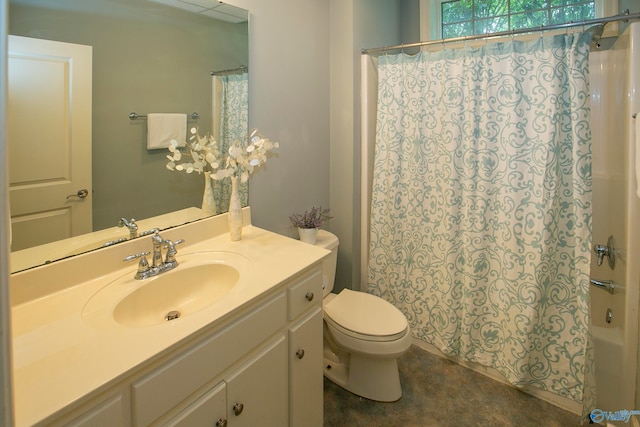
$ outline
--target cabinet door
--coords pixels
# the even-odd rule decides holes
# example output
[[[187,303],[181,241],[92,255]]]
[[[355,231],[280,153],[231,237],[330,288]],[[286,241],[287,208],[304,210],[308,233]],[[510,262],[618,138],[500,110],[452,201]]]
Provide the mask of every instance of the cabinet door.
[[[292,327],[289,331],[289,389],[290,427],[310,427],[323,425],[323,352],[322,311],[320,307],[316,307],[315,309]]]
[[[207,392],[200,398],[166,424],[168,427],[189,427],[216,426],[221,427],[226,425],[226,384],[222,382],[215,387]]]
[[[283,336],[278,336],[260,349],[256,355],[243,363],[226,378],[227,388],[227,403],[228,427],[286,426],[288,422],[287,407],[287,347]]]

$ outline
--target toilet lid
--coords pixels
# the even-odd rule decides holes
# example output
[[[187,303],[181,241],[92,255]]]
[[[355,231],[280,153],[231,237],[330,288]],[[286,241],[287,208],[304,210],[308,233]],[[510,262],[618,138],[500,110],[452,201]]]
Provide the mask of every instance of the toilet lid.
[[[404,335],[408,325],[406,318],[398,309],[388,302],[376,296],[366,293],[343,289],[339,294],[324,305],[325,315],[336,324],[347,330],[363,335],[394,338],[392,337]]]

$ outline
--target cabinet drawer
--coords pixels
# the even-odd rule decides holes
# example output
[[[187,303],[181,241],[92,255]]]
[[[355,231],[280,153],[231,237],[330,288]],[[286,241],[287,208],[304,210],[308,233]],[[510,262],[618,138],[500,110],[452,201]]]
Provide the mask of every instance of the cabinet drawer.
[[[319,268],[314,271],[302,279],[296,284],[288,288],[288,312],[289,320],[294,319],[308,309],[321,303],[323,295],[322,292],[322,276]]]
[[[97,405],[85,413],[81,416],[65,425],[71,427],[107,427],[124,426],[124,410],[122,396],[118,394]]]
[[[214,426],[217,420],[224,420],[227,418],[226,411],[226,383],[223,381],[212,389],[207,392],[199,399],[178,415],[166,423],[166,427],[191,427]]]
[[[146,426],[158,417],[172,408],[215,377],[240,357],[281,328],[286,322],[284,316],[286,302],[282,293],[253,311],[237,320],[169,362],[132,384],[132,405],[134,426]]]

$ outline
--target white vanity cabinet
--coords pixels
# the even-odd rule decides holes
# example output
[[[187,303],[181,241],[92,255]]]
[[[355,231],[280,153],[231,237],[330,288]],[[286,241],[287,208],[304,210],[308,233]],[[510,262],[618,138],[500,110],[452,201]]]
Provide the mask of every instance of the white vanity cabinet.
[[[202,330],[184,339],[166,354],[160,355],[137,367],[99,393],[100,398],[87,399],[81,405],[58,412],[58,416],[37,425],[133,427],[160,426],[192,427],[211,426],[320,427],[323,422],[322,323],[322,285],[320,264],[317,263],[238,310],[217,326]]]
[[[287,422],[286,347],[284,337],[279,336],[260,349],[258,354],[243,363],[215,387],[207,392],[175,417],[162,425],[174,427],[199,427],[203,426],[230,427],[240,427],[262,425],[285,426]]]
[[[318,370],[323,371],[323,344],[322,337],[323,331],[322,306],[322,283],[320,272],[308,276],[288,288],[288,313],[290,324],[288,331],[289,347],[289,418],[291,426],[320,427],[323,423],[323,375],[317,375]]]

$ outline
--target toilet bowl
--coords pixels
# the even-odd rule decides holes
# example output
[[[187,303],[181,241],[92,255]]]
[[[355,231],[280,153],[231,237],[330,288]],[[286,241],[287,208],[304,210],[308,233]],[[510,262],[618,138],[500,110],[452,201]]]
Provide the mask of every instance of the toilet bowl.
[[[319,230],[316,245],[329,249],[333,253],[323,261],[324,373],[325,377],[353,393],[372,400],[389,402],[399,400],[402,393],[397,364],[398,357],[407,352],[412,342],[412,338],[406,317],[394,306],[381,298],[367,293],[344,289],[338,294],[332,293],[334,283],[338,241],[336,236],[324,230]]]

